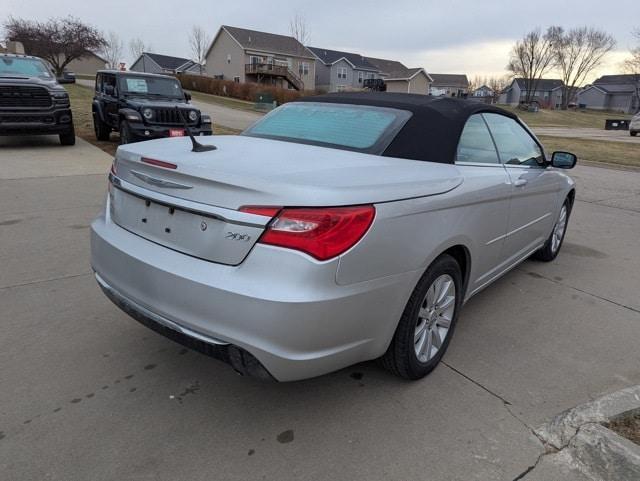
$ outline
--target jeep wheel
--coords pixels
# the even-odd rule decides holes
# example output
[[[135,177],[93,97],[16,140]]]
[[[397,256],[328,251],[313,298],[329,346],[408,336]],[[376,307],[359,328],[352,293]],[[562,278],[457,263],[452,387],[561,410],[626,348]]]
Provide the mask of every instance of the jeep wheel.
[[[119,130],[120,136],[120,144],[122,145],[130,143],[134,141],[128,122],[127,123],[124,119],[120,124]]]
[[[74,127],[72,124],[70,128],[67,132],[60,134],[59,133],[59,138],[61,145],[66,146],[71,146],[75,145],[75,132]]]
[[[111,128],[107,124],[102,121],[97,113],[94,113],[93,119],[94,125],[94,129],[97,140],[102,141],[108,141],[110,137]]]

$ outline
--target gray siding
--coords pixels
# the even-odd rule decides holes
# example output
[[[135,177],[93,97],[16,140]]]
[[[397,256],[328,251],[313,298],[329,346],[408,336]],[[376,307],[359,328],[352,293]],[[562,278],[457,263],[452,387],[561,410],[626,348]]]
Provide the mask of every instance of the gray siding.
[[[602,110],[607,108],[606,104],[607,102],[607,94],[595,88],[590,88],[578,93],[577,100],[578,104],[585,104],[587,108],[594,109]]]
[[[207,76],[218,76],[222,75],[225,80],[233,80],[235,76],[240,78],[240,82],[245,82],[245,55],[244,51],[236,41],[223,28],[220,32],[206,57],[206,65],[205,67]]]
[[[323,89],[331,92],[331,66],[327,66],[322,62],[316,59],[315,63],[316,79],[316,88]]]

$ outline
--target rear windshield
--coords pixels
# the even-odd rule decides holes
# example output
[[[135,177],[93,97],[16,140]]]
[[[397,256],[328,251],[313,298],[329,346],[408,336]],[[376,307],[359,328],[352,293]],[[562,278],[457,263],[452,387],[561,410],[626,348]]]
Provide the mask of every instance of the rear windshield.
[[[0,56],[0,76],[17,76],[38,77],[48,79],[53,77],[43,62],[39,59],[15,57],[10,57]]]
[[[323,146],[369,153],[381,154],[412,114],[407,111],[389,108],[343,104],[304,102],[295,102],[286,104],[273,111],[244,132],[243,135],[281,140],[299,143]]]
[[[177,80],[170,78],[160,78],[136,76],[123,76],[121,79],[121,92],[126,93],[139,95],[158,96],[182,98],[183,94],[180,84]]]

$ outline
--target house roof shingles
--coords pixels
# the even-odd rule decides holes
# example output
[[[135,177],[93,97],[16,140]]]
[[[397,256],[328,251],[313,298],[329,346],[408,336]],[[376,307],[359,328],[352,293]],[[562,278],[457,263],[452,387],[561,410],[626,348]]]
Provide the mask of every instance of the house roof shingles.
[[[311,52],[294,37],[270,33],[223,25],[222,28],[226,30],[245,50],[249,50],[253,49],[257,50],[301,57],[315,58]]]
[[[560,79],[539,79],[537,82],[533,81],[536,85],[536,91],[550,91],[563,86],[564,82]],[[518,84],[520,89],[526,90],[527,86],[525,78],[517,78],[513,80]]]
[[[188,63],[196,63],[189,59],[158,54],[154,53],[145,52],[142,53],[150,58],[162,68],[170,70],[174,70]]]
[[[376,66],[367,61],[365,57],[357,53],[345,52],[320,48],[318,47],[307,47],[320,61],[327,65],[330,65],[343,58],[352,64],[356,69],[369,70],[375,71],[379,69]]]
[[[441,74],[429,73],[433,80],[432,86],[434,87],[449,86],[461,88],[468,88],[469,84],[466,74]]]

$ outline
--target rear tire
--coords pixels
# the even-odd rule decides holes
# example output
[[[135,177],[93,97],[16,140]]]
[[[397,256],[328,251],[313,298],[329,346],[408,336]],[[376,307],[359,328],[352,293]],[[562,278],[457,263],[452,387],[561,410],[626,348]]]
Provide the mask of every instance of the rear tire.
[[[94,123],[94,129],[97,141],[108,141],[110,137],[111,128],[104,122],[102,121],[97,113],[94,113],[93,119]]]
[[[66,132],[62,134],[59,134],[59,140],[62,146],[71,146],[75,145],[75,132],[74,127],[75,126],[71,125],[70,129]]]
[[[564,202],[557,221],[549,237],[542,248],[541,248],[532,255],[532,258],[545,262],[550,262],[556,258],[561,248],[566,232],[571,210],[571,202],[568,197]]]
[[[462,300],[462,276],[460,267],[453,257],[445,254],[435,260],[424,274],[413,291],[400,320],[390,345],[380,360],[384,368],[398,376],[411,380],[416,380],[425,376],[435,368],[445,353],[453,334]]]
[[[630,131],[630,135],[635,137],[636,136],[638,132],[636,131]]]

